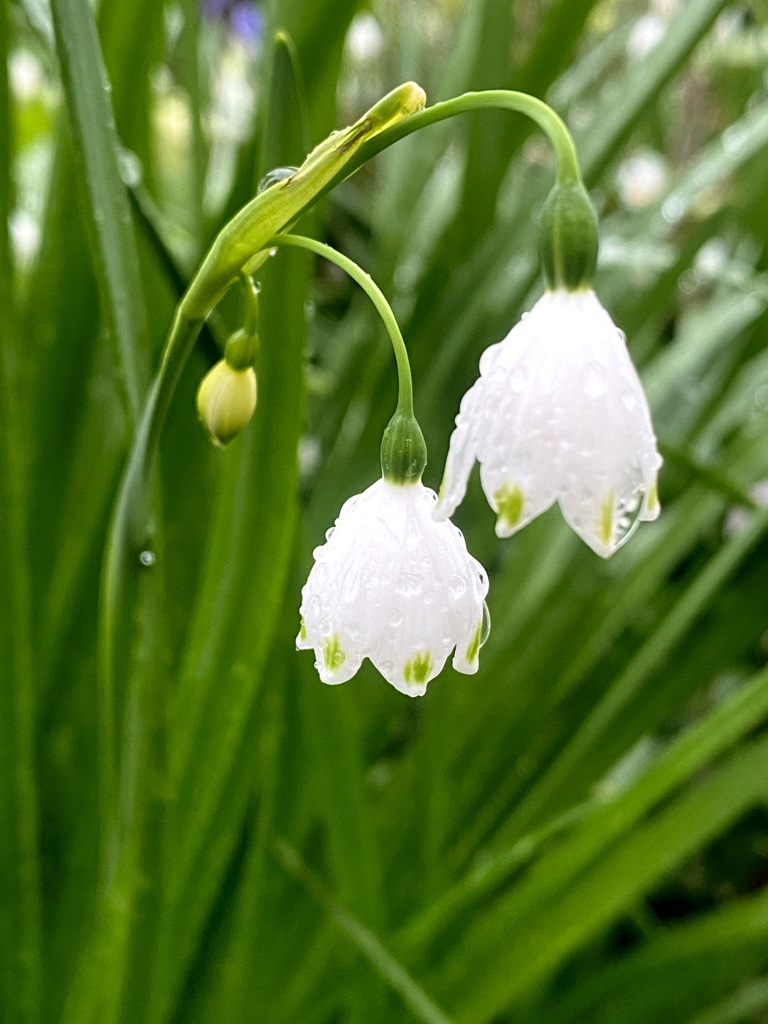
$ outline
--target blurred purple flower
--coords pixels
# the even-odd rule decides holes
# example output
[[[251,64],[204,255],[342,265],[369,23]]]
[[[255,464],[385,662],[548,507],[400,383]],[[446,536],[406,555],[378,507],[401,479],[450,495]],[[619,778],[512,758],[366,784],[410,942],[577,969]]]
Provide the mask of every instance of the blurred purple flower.
[[[253,0],[203,0],[203,14],[211,20],[222,20],[227,22],[231,32],[243,42],[252,43],[259,40],[263,29],[263,16],[260,9]]]

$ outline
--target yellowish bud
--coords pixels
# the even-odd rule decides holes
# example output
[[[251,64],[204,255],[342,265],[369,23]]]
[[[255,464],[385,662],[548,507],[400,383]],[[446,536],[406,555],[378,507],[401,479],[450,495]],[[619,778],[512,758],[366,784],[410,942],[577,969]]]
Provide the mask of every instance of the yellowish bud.
[[[254,413],[257,397],[256,375],[252,366],[242,370],[235,369],[222,359],[210,370],[201,383],[197,393],[197,409],[199,417],[212,442],[220,446],[226,445],[247,425]]]

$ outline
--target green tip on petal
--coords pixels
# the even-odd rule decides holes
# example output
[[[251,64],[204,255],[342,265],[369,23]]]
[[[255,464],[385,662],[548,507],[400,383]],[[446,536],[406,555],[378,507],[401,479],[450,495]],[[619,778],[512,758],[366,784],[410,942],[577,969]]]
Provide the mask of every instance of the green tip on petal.
[[[334,671],[342,665],[346,659],[346,656],[341,648],[338,635],[334,635],[325,639],[322,643],[324,660],[326,668],[330,671]]]
[[[466,656],[467,661],[471,664],[477,660],[482,640],[483,628],[483,624],[481,621],[467,649]]]
[[[614,505],[615,497],[613,489],[611,489],[604,500],[602,506],[599,527],[599,533],[600,539],[605,545],[609,545],[613,542],[614,510]]]
[[[505,484],[494,493],[495,510],[503,524],[511,528],[517,526],[522,517],[524,505],[524,495],[522,490],[519,486]]]
[[[431,654],[427,651],[419,653],[412,659],[406,663],[404,670],[404,678],[407,683],[424,684],[427,680],[434,663]]]
[[[648,492],[645,501],[646,512],[653,515],[659,511],[658,483],[655,478]]]

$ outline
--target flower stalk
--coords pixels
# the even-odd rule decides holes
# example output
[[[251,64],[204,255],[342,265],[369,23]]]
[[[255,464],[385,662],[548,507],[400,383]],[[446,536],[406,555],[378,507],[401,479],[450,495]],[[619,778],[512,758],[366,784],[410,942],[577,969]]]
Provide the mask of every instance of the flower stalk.
[[[398,376],[398,400],[395,413],[385,431],[381,448],[382,473],[385,479],[399,484],[420,482],[427,460],[426,446],[421,429],[414,415],[412,375],[406,347],[398,323],[386,298],[371,277],[349,258],[326,244],[299,235],[279,234],[269,240],[267,247],[291,246],[304,249],[327,259],[345,271],[368,295],[386,327],[396,360]]]

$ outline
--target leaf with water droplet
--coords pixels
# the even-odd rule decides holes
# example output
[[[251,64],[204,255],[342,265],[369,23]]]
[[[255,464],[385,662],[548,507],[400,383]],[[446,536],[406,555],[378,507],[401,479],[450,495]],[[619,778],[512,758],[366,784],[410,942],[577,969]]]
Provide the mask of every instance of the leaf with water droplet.
[[[278,184],[290,178],[297,172],[298,168],[294,166],[288,166],[275,168],[267,172],[260,180],[257,189],[257,195],[259,195],[274,185]]]

